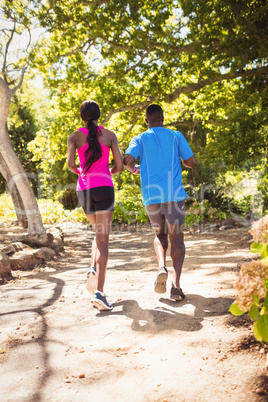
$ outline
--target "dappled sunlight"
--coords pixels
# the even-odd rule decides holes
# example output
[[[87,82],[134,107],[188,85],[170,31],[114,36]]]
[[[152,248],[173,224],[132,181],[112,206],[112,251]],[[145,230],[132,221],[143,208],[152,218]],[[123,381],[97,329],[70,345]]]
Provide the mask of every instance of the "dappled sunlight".
[[[249,252],[249,251],[241,249],[241,252],[240,250],[232,252],[233,253],[221,253],[216,256],[221,256],[225,258],[223,259],[232,258],[241,258],[250,257],[252,255],[253,258],[254,254]],[[209,259],[211,258],[215,258],[214,255],[205,255],[204,257]]]
[[[215,240],[210,240],[206,239],[202,240],[187,240],[189,239],[185,240],[185,243],[187,247],[195,246],[196,245],[201,244],[201,245],[205,244],[206,246],[210,245],[214,245],[218,242]]]
[[[121,253],[129,253],[129,251],[134,252],[146,252],[148,251],[147,247],[146,249],[133,248],[126,248],[128,249],[122,248],[111,248],[109,251],[110,254]]]
[[[220,267],[232,268],[237,266],[237,264],[235,263],[229,263],[225,262],[221,263],[217,262],[218,263],[203,263],[199,266],[202,268],[215,268],[215,266]]]

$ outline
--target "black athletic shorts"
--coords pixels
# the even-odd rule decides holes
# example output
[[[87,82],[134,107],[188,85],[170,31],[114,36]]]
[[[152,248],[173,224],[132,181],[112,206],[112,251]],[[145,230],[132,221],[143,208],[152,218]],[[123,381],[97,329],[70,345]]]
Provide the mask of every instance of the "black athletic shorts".
[[[166,222],[166,223],[171,224],[178,224],[182,225],[185,221],[185,200],[177,202],[167,202],[165,203],[151,204],[145,207],[152,226],[155,227],[159,227]]]
[[[77,191],[78,200],[81,206],[86,214],[93,214],[97,211],[114,211],[114,187],[110,186],[100,186],[102,187],[97,187],[90,189],[79,191]]]

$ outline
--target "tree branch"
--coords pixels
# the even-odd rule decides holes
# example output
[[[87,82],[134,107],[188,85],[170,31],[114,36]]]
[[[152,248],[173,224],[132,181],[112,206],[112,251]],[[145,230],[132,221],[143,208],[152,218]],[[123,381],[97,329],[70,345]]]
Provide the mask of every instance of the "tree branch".
[[[156,97],[151,97],[146,101],[129,105],[126,105],[119,108],[115,109],[108,113],[102,122],[102,126],[103,125],[108,122],[111,118],[113,114],[120,113],[136,109],[141,108],[146,108],[150,103],[156,99]]]
[[[84,0],[81,2],[85,5],[97,5],[106,4],[110,3],[111,0],[98,0],[88,1]]]
[[[109,40],[105,37],[103,36],[99,36],[95,39],[100,39],[112,46],[121,50],[133,50],[133,46],[131,45],[123,45]],[[193,53],[194,51],[192,44],[189,44],[185,45],[177,46],[170,49],[177,54],[184,52],[186,52]],[[160,48],[164,50],[165,50],[169,49],[169,44],[167,43],[151,43],[151,45],[149,49],[152,50],[155,48]]]
[[[188,121],[180,120],[176,120],[178,121],[171,122],[167,124],[164,124],[164,127],[177,126],[192,126],[194,122],[195,121]]]
[[[123,135],[120,141],[119,140],[119,144],[123,144],[121,143],[125,140],[124,139],[129,132],[133,129],[137,122],[141,114],[145,108],[145,107],[143,108],[138,112],[134,118],[134,119],[131,126]]]
[[[95,39],[100,39],[112,46],[121,50],[128,50],[133,49],[133,47],[128,45],[123,45],[115,43],[109,40],[103,36],[101,35],[100,35]]]
[[[178,120],[173,122],[167,123],[169,124],[164,124],[164,127],[175,126],[191,126],[194,124],[203,122],[203,121],[201,118],[199,119],[197,119],[189,121],[183,120]],[[229,126],[234,123],[233,122],[229,120],[217,120],[213,118],[211,118],[209,119],[204,121],[205,124],[206,123],[213,124],[213,125],[218,127],[223,126]]]
[[[21,86],[24,78],[25,72],[28,66],[28,61],[27,63],[22,69],[20,79],[18,83],[15,87],[11,89],[12,94],[14,94]]]
[[[239,77],[243,78],[250,77],[263,74],[268,72],[268,66],[262,67],[250,70],[243,70],[238,72],[225,74],[212,78],[204,80],[194,84],[190,84],[184,87],[177,88],[174,92],[167,96],[166,101],[167,103],[171,103],[175,100],[182,94],[187,94],[201,89],[216,82],[219,82],[228,79],[234,79]],[[140,108],[145,108],[151,103],[158,99],[156,96],[149,96],[146,101],[129,105],[126,105],[111,111],[107,114],[101,124],[104,124],[108,122],[114,114],[120,113]]]
[[[15,22],[14,25],[14,26],[12,30],[11,29],[11,34],[7,42],[4,54],[4,58],[2,70],[2,74],[4,72],[6,68],[7,60],[8,49],[11,42],[13,38],[15,32],[16,24]],[[7,78],[8,77],[4,76],[4,80],[6,81],[7,84]]]
[[[183,45],[174,47],[170,49],[173,52],[178,54],[183,52],[194,53],[194,49],[192,45],[193,44],[186,44],[188,45]],[[153,46],[157,48],[161,48],[165,50],[169,50],[169,46],[169,44],[161,43],[157,43],[153,45]]]
[[[182,94],[187,94],[193,92],[198,91],[203,88],[216,82],[219,82],[227,79],[230,80],[237,78],[253,77],[254,76],[263,74],[268,72],[268,66],[258,68],[249,70],[243,70],[238,72],[223,74],[219,75],[215,77],[206,79],[196,83],[190,84],[186,86],[177,88],[174,92],[167,96],[166,100],[168,103],[172,103],[175,100]]]

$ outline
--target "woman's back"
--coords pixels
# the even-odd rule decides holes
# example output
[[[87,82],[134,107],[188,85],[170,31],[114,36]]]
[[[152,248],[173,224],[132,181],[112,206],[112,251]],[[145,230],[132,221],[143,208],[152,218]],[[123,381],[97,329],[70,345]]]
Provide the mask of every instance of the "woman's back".
[[[89,169],[86,172],[85,164],[87,160],[86,152],[89,146],[88,143],[88,139],[87,139],[89,130],[85,128],[79,128],[77,135],[77,151],[80,163],[80,173],[79,178],[77,184],[77,191],[79,191],[102,186],[109,186],[113,187],[113,184],[109,168],[109,156],[111,144],[111,134],[110,130],[106,130],[101,125],[98,129],[98,138],[101,148],[101,157],[97,161],[93,162]]]

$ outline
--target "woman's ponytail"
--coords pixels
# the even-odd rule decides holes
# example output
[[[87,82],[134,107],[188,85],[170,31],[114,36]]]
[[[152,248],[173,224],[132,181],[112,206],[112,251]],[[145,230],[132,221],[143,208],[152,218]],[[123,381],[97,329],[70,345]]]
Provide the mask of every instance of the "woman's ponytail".
[[[99,107],[97,103],[89,100],[82,103],[80,110],[80,115],[83,121],[87,122],[86,127],[89,131],[87,138],[88,147],[85,153],[85,159],[86,161],[83,168],[84,175],[90,168],[94,162],[101,158],[102,152],[101,146],[98,137],[98,127],[93,122],[93,120],[97,120],[100,116],[100,112]]]

